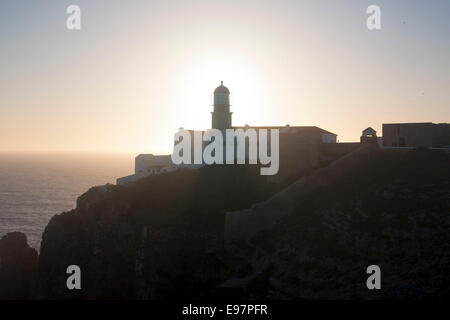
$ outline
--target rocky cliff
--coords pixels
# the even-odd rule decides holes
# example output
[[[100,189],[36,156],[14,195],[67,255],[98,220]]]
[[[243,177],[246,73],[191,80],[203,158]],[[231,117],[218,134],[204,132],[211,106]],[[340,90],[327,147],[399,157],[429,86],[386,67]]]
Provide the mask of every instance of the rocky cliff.
[[[246,216],[245,220],[249,223],[258,215],[265,217],[278,216],[277,223],[263,223],[259,231],[250,236],[231,238],[227,248],[250,263],[246,276],[234,277],[234,282],[229,279],[231,285],[245,287],[247,297],[266,298],[351,299],[449,299],[450,290],[450,158],[448,153],[420,150],[405,152],[370,150],[360,150],[355,154],[346,156],[329,167],[322,169],[299,181],[263,203],[241,212]],[[382,274],[382,290],[366,290],[366,268],[373,264],[380,266]]]
[[[38,255],[37,251],[28,245],[26,236],[22,233],[16,232],[10,232],[0,239],[0,299],[28,299],[31,284],[38,261]]]
[[[259,175],[258,168],[221,166],[212,166],[199,170],[182,170],[162,175],[152,176],[128,187],[113,186],[93,188],[79,198],[75,210],[53,217],[43,235],[40,261],[33,293],[34,298],[129,299],[172,299],[182,297],[203,297],[226,279],[230,271],[226,263],[227,254],[223,249],[223,220],[225,211],[249,207],[253,203],[264,199],[276,189]],[[66,268],[70,265],[78,265],[82,272],[82,290],[69,291],[66,287]]]
[[[271,183],[259,175],[259,169],[243,166],[209,166],[196,171],[182,170],[148,178],[128,187],[110,186],[93,188],[79,198],[76,209],[53,217],[43,235],[39,262],[31,291],[32,298],[93,299],[209,299],[223,298],[264,299],[444,299],[449,297],[450,279],[450,157],[448,153],[426,150],[399,152],[366,148],[349,155],[328,166],[309,173],[287,187]],[[382,273],[382,290],[367,290],[366,285],[366,267],[372,264],[379,265]],[[240,212],[252,218],[242,220],[238,233],[246,235],[224,239],[224,230],[228,217],[237,217]],[[66,285],[68,265],[79,265],[82,273],[82,290],[67,290]],[[258,215],[265,220],[255,229],[252,224],[258,224]]]

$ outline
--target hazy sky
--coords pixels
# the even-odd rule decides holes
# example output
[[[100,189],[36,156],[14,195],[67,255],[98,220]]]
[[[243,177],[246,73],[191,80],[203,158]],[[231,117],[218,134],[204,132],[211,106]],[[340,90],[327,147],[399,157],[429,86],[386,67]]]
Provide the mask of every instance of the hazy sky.
[[[391,122],[450,122],[450,1],[375,0],[321,1],[247,1],[215,0],[201,1],[135,1],[89,0],[49,1],[1,0],[0,8],[0,150],[53,151],[124,151],[154,153],[168,153],[172,149],[174,133],[181,127],[188,129],[205,129],[211,126],[212,92],[221,80],[230,88],[234,125],[315,125],[338,134],[339,141],[357,141],[363,129],[372,125],[381,135],[381,124]],[[66,28],[66,7],[74,3],[81,7],[82,30],[72,32]],[[366,9],[371,3],[381,6],[382,30],[370,32],[366,26]]]

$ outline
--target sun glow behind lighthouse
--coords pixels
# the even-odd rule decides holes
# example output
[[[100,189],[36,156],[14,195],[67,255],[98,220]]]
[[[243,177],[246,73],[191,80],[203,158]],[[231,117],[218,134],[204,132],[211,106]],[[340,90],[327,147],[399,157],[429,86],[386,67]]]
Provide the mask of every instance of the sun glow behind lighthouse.
[[[188,57],[180,64],[179,74],[175,78],[176,83],[175,87],[181,88],[174,102],[188,110],[183,118],[185,128],[208,128],[210,124],[210,111],[212,111],[214,88],[219,86],[221,79],[231,92],[231,112],[237,111],[233,117],[233,122],[240,125],[249,119],[259,120],[254,115],[259,113],[263,114],[270,106],[272,99],[268,78],[265,74],[263,68],[257,66],[251,58],[241,52],[225,52],[221,49],[207,51],[201,54]]]
[[[222,79],[229,89],[234,125],[266,126],[283,124],[324,127],[339,134],[339,141],[358,141],[362,129],[370,126],[380,132],[382,122],[447,122],[450,117],[450,93],[448,89],[450,20],[445,17],[450,8],[450,1],[438,1],[429,7],[421,0],[412,6],[386,0],[377,3],[387,10],[385,28],[373,33],[366,28],[366,7],[358,0],[340,1],[254,1],[82,1],[82,31],[68,31],[65,24],[65,3],[43,0],[24,5],[19,1],[0,1],[0,85],[2,102],[0,106],[0,151],[120,151],[164,154],[170,152],[173,141],[172,135],[179,127],[201,129],[210,128],[213,92]]]

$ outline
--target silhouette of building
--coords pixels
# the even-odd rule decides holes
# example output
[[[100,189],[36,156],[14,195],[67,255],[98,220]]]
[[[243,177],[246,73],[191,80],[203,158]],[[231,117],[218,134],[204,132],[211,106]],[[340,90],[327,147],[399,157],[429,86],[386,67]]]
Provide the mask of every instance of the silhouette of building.
[[[443,123],[441,124],[434,124],[430,122],[425,123],[405,123],[383,124],[383,146],[388,147],[418,147],[439,148],[450,147],[450,124]]]
[[[232,124],[232,112],[230,112],[230,92],[228,88],[223,85],[223,81],[221,81],[221,85],[215,89],[214,94],[214,110],[212,113],[212,128],[216,129],[223,130],[231,128]]]
[[[280,135],[288,134],[293,135],[298,142],[307,143],[336,143],[337,135],[323,129],[313,126],[292,126],[288,125],[284,126],[251,126],[247,125],[243,126],[232,126],[232,113],[230,110],[230,92],[228,88],[223,85],[223,81],[221,81],[221,85],[214,90],[214,109],[212,113],[212,128],[221,130],[232,129],[244,129],[242,130],[254,129],[257,131],[260,129],[280,129]]]
[[[286,175],[292,171],[306,169],[318,164],[320,153],[327,153],[319,146],[326,145],[336,144],[338,135],[315,126],[251,126],[247,125],[243,126],[232,126],[232,113],[230,110],[230,91],[222,82],[214,91],[213,107],[211,127],[222,131],[229,129],[241,129],[245,131],[249,129],[253,129],[257,132],[262,129],[279,129],[280,165],[281,173],[286,172]],[[197,164],[188,164],[176,165],[172,163],[170,155],[163,155],[141,154],[135,158],[135,174],[117,179],[117,184],[124,184],[136,181],[149,175],[162,173],[180,168],[189,168],[196,169],[202,166]],[[328,156],[343,152],[333,150],[328,150]],[[191,134],[191,138],[194,139],[194,130],[188,130]],[[350,151],[354,146],[347,147]],[[194,144],[192,140],[191,147],[194,148]],[[193,158],[194,153],[192,149],[191,154]],[[208,143],[204,142],[203,147]],[[268,137],[270,141],[270,133]]]
[[[360,138],[360,142],[363,143],[377,143],[378,141],[377,134],[375,130],[373,128],[369,127],[364,130],[363,129],[362,135]]]

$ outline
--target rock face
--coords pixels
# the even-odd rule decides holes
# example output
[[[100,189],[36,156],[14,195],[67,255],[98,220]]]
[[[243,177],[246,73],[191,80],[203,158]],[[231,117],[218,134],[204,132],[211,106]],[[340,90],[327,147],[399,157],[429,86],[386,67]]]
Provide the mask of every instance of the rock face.
[[[450,174],[448,153],[425,150],[398,152],[367,149],[352,157],[348,156],[325,168],[319,169],[283,190],[259,175],[259,170],[240,166],[206,167],[196,171],[183,170],[147,178],[129,187],[110,186],[93,188],[79,198],[76,209],[53,217],[44,233],[39,264],[32,292],[32,298],[85,299],[165,299],[188,298],[298,299],[399,299],[448,298],[450,285]],[[232,237],[224,244],[225,215],[235,216],[234,211],[246,213],[250,224],[261,213],[264,218],[263,227],[254,228],[250,225],[248,236]],[[366,268],[371,264],[379,265],[382,273],[382,290],[367,290],[366,285]],[[70,264],[81,267],[82,290],[68,290],[66,269]],[[282,212],[271,219],[267,218],[278,210]],[[238,233],[244,233],[242,226]]]
[[[240,237],[226,248],[249,263],[249,271],[239,284],[250,298],[353,299],[448,299],[450,291],[450,158],[449,154],[424,150],[403,153],[399,152],[374,151],[366,158],[362,153],[354,157],[347,156],[324,170],[328,174],[316,173],[306,179],[309,183],[294,184],[271,199],[248,210],[246,220],[250,224],[253,216],[274,214],[277,208],[285,213],[276,223],[263,223],[264,229],[250,237]],[[380,265],[382,276],[382,290],[368,290],[366,286],[366,268],[371,265]],[[236,283],[242,276],[228,282]],[[346,164],[352,164],[350,171]]]
[[[252,202],[263,200],[272,189],[265,179],[257,174],[257,168],[234,168],[223,166],[206,168],[198,171],[184,170],[148,178],[131,187],[110,186],[92,188],[78,199],[76,210],[53,217],[44,232],[41,247],[38,273],[33,291],[33,298],[102,299],[170,299],[181,297],[201,297],[226,279],[228,270],[223,257],[223,211],[249,207]],[[79,265],[82,275],[82,290],[69,291],[66,287],[66,270],[69,265]]]
[[[378,149],[376,145],[367,145],[352,152],[333,162],[327,167],[320,168],[308,175],[303,176],[289,186],[263,202],[255,204],[249,209],[231,212],[226,212],[225,223],[225,241],[241,240],[249,239],[260,231],[269,228],[282,218],[292,213],[294,207],[298,204],[300,200],[311,194],[321,188],[331,185],[335,185],[353,175],[354,168],[362,167],[363,168],[369,163],[371,158],[377,153]]]
[[[18,232],[10,232],[0,239],[0,299],[28,299],[31,286],[32,279],[38,263],[38,256],[37,251],[28,245],[26,235]]]

